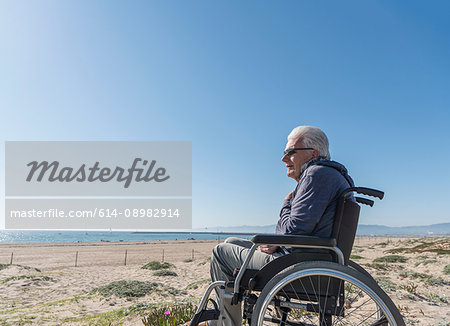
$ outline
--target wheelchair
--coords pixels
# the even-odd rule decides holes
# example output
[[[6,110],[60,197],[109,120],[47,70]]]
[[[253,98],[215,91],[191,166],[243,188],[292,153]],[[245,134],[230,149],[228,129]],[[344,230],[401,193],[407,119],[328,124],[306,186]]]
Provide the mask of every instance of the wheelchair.
[[[311,325],[329,326],[336,325],[405,326],[405,324],[399,311],[393,302],[364,268],[349,259],[356,233],[360,210],[359,204],[373,206],[374,202],[366,198],[354,196],[355,193],[382,199],[384,195],[382,191],[361,187],[353,187],[346,190],[340,195],[337,205],[331,238],[322,238],[311,236],[260,234],[254,236],[251,240],[253,244],[241,268],[235,271],[235,279],[229,282],[217,281],[209,285],[190,324],[196,326],[202,321],[217,320],[217,325],[221,326],[220,307],[209,297],[213,290],[222,290],[222,295],[231,299],[232,304],[241,305],[243,313],[242,320],[252,326],[275,325],[285,326],[292,325],[300,326]],[[246,269],[257,247],[262,244],[289,247],[291,253],[275,259],[265,265],[259,270]],[[215,308],[207,309],[209,300],[213,302]],[[233,292],[224,292],[225,287],[232,288]]]

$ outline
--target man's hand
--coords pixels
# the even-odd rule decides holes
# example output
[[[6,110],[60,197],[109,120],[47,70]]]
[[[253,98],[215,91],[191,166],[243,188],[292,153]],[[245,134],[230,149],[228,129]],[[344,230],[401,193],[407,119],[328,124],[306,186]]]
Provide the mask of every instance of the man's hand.
[[[258,250],[264,253],[271,254],[277,251],[279,247],[277,246],[264,245],[260,245],[258,248]]]
[[[290,192],[285,198],[287,200],[292,198],[294,190]]]

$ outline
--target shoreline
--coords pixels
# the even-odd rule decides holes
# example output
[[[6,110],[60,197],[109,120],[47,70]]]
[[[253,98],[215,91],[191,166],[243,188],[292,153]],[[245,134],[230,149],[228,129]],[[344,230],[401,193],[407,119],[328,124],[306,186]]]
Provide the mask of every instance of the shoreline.
[[[25,247],[39,247],[78,246],[101,246],[116,245],[120,246],[127,245],[138,245],[161,244],[170,244],[193,243],[198,243],[213,242],[217,243],[217,240],[206,240],[197,239],[193,240],[142,240],[120,241],[108,241],[104,240],[96,241],[90,241],[68,242],[0,242],[0,248]]]
[[[78,240],[74,241],[18,241],[12,242],[0,241],[0,246],[4,245],[25,244],[23,245],[46,244],[81,244],[86,243],[90,244],[99,243],[150,243],[164,241],[169,242],[192,241],[217,241],[219,238],[207,239],[198,239],[194,238],[180,239],[174,238],[176,239],[159,239],[137,240],[109,240],[103,239],[91,241]],[[433,235],[356,235],[355,239],[375,239],[386,238],[395,239],[420,238],[443,238],[450,237],[450,234],[439,235],[438,233]],[[223,235],[232,236],[239,235],[252,236],[258,234],[275,234],[273,233],[205,233],[199,232],[198,234],[206,234]],[[177,233],[163,232],[153,233],[156,234],[192,234],[190,233]],[[228,237],[221,237],[219,241],[222,241]],[[134,234],[136,232],[131,232]],[[146,232],[141,232],[144,234]]]

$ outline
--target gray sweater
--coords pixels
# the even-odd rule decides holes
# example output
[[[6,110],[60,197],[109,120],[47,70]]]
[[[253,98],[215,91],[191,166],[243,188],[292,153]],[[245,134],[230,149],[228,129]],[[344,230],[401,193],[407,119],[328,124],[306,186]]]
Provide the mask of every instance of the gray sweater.
[[[341,193],[346,189],[354,185],[344,166],[336,162],[321,159],[308,162],[306,168],[303,172],[291,198],[284,201],[280,214],[280,218],[275,229],[277,234],[287,234],[310,235],[327,238],[331,236],[333,223],[338,199]]]

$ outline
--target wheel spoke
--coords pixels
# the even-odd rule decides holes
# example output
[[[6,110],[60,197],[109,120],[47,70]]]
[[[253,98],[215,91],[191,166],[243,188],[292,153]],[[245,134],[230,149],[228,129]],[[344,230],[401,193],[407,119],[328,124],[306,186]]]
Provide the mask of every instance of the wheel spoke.
[[[300,302],[302,301],[299,297],[296,290],[295,289],[292,284],[292,282],[288,284],[291,286],[292,290],[295,295],[297,300]],[[314,322],[308,315],[306,310],[305,309],[306,314],[303,316],[307,317],[310,322],[314,323]],[[304,290],[303,283],[302,285],[301,280],[298,280],[302,286]],[[310,301],[309,297],[308,295],[308,300]]]

